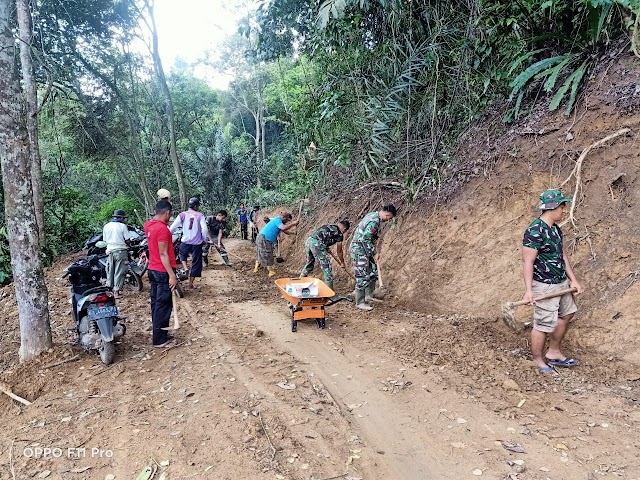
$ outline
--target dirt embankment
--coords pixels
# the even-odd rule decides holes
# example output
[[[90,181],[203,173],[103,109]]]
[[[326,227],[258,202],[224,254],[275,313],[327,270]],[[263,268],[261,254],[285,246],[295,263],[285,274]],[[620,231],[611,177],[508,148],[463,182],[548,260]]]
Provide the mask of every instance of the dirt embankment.
[[[630,132],[589,153],[582,164],[580,184],[576,201],[575,226],[565,225],[564,232],[574,269],[586,288],[579,301],[580,311],[567,339],[577,348],[599,352],[613,361],[624,361],[640,365],[640,262],[640,149],[640,70],[636,59],[615,60],[592,79],[573,116],[566,117],[560,113],[549,115],[542,107],[525,122],[508,127],[488,122],[470,129],[458,153],[458,171],[449,173],[461,186],[445,199],[442,194],[408,207],[401,191],[381,186],[358,190],[315,202],[305,207],[299,238],[295,245],[289,240],[284,243],[284,249],[302,265],[304,239],[311,230],[324,223],[346,218],[355,223],[368,211],[379,208],[384,202],[393,201],[402,208],[400,217],[385,229],[381,264],[385,279],[401,306],[437,314],[456,312],[489,319],[496,318],[503,303],[522,298],[520,247],[523,231],[537,214],[534,210],[540,191],[561,186],[566,195],[573,196],[576,184],[575,175],[569,178],[581,152],[591,144],[623,128],[629,128]],[[531,313],[525,308],[518,312],[524,319]]]

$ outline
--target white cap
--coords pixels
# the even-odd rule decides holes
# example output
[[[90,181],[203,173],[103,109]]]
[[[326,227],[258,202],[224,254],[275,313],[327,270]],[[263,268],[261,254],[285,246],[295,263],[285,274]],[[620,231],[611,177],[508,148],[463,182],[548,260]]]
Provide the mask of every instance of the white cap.
[[[160,199],[167,199],[171,197],[171,195],[169,191],[166,189],[162,188],[157,191],[157,198]]]

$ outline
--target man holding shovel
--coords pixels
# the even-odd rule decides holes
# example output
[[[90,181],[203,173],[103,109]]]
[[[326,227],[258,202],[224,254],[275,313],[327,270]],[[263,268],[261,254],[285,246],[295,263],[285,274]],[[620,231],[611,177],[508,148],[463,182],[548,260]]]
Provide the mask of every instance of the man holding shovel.
[[[397,211],[394,205],[390,204],[385,206],[379,211],[369,213],[361,220],[356,229],[350,247],[350,255],[352,259],[356,281],[355,300],[356,308],[368,311],[373,309],[367,302],[374,301],[374,294],[375,284],[378,279],[378,271],[377,264],[379,252],[378,237],[382,222],[388,221],[396,216]]]
[[[206,219],[206,223],[209,230],[209,235],[213,243],[212,244],[218,252],[226,265],[229,266],[233,266],[228,257],[228,254],[222,242],[222,237],[226,227],[226,219],[229,213],[225,210],[219,210],[215,216],[208,216]],[[203,258],[206,266],[208,263],[208,256],[210,249],[208,243],[203,250]]]
[[[312,272],[316,261],[318,262],[324,275],[324,281],[333,291],[333,278],[331,264],[329,254],[331,254],[341,266],[346,269],[344,260],[342,243],[344,238],[344,233],[350,228],[350,224],[347,220],[343,220],[336,224],[323,225],[312,233],[308,238],[305,244],[305,248],[307,257],[307,262],[299,275],[304,278]],[[335,244],[336,246],[337,256],[333,255],[329,248]]]
[[[274,246],[277,244],[280,233],[293,234],[289,230],[297,225],[299,221],[292,221],[292,214],[283,211],[280,215],[270,220],[263,228],[258,235],[256,241],[256,260],[254,272],[257,273],[261,265],[267,267],[269,278],[276,274],[274,266]]]
[[[534,318],[531,336],[531,347],[534,361],[542,373],[552,372],[554,366],[571,367],[578,365],[578,361],[572,358],[568,358],[561,352],[560,347],[570,322],[577,310],[572,293],[566,293],[560,296],[534,302],[534,298],[560,291],[571,287],[575,288],[578,295],[583,292],[583,287],[578,283],[567,256],[563,241],[563,234],[557,223],[563,219],[567,203],[573,199],[564,197],[559,190],[547,190],[540,195],[540,205],[536,208],[542,211],[540,217],[534,220],[525,231],[522,246],[525,293],[523,300],[534,306]],[[549,344],[545,359],[542,353],[548,336]]]

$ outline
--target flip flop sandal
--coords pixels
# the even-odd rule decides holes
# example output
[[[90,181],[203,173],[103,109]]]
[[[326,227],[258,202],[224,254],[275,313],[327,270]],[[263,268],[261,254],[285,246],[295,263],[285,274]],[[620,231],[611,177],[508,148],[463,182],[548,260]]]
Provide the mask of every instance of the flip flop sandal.
[[[539,370],[542,373],[554,373],[554,369],[552,367],[548,366],[546,367],[540,367]]]
[[[166,342],[162,344],[158,345],[153,345],[154,348],[161,349],[169,349],[174,347],[178,344],[175,338],[171,338]]]
[[[547,359],[547,362],[549,365],[561,367],[574,367],[578,365],[579,363],[578,361],[572,358],[567,358],[563,360],[555,359]]]

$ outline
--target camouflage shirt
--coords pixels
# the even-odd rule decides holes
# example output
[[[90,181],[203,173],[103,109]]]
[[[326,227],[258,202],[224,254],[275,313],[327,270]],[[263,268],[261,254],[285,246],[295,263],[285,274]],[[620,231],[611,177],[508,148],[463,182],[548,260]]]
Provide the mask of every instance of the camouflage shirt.
[[[371,212],[362,219],[355,230],[351,245],[351,250],[357,249],[361,250],[365,253],[371,255],[375,254],[375,248],[379,233],[380,230],[381,218],[378,212]]]
[[[314,240],[318,243],[327,247],[329,247],[339,242],[343,242],[343,235],[340,231],[337,225],[332,224],[328,224],[320,227],[310,235],[310,238]]]
[[[563,236],[560,227],[556,225],[551,227],[539,218],[532,222],[525,232],[522,245],[539,251],[534,264],[533,280],[548,284],[558,284],[564,282],[567,278],[566,274],[565,261],[563,255]]]

